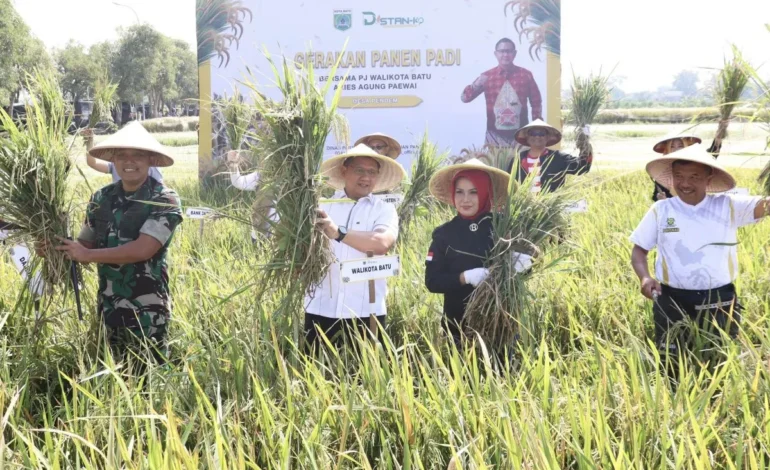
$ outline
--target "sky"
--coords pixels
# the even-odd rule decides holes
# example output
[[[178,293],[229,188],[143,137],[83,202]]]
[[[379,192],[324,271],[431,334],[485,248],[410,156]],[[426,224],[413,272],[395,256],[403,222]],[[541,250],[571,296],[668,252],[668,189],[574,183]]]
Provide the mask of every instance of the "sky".
[[[734,42],[751,63],[757,66],[764,64],[762,76],[770,76],[770,33],[765,26],[770,20],[770,0],[733,0],[726,2],[711,0],[649,0],[633,2],[626,0],[563,0],[562,5],[562,59],[563,85],[568,85],[573,70],[580,75],[614,71],[614,75],[625,78],[620,86],[627,93],[654,89],[671,84],[676,73],[683,69],[703,70],[720,67]],[[124,0],[117,2],[110,0],[12,0],[16,8],[35,34],[49,47],[63,47],[70,38],[86,45],[117,38],[116,28],[130,26],[139,21],[148,23],[167,35],[195,45],[195,0]],[[333,5],[339,4],[338,0],[304,0],[309,1],[326,1]],[[506,0],[482,0],[500,2],[501,9]]]

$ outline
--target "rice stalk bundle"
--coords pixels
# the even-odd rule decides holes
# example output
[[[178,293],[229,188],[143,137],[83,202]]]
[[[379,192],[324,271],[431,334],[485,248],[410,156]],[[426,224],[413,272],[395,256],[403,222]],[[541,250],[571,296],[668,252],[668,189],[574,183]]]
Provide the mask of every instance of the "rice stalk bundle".
[[[534,180],[531,175],[520,187],[513,183],[505,204],[501,211],[492,213],[492,225],[495,244],[488,254],[484,264],[489,270],[489,276],[474,291],[469,300],[465,314],[465,329],[470,338],[478,334],[488,347],[500,354],[513,347],[518,340],[526,350],[534,346],[539,336],[540,326],[532,305],[532,299],[526,284],[530,277],[545,268],[542,263],[536,263],[531,270],[525,273],[517,273],[514,267],[516,261],[515,252],[528,254],[532,256],[541,254],[560,229],[566,227],[565,208],[570,204],[564,191],[541,193],[534,193],[530,191]]]
[[[223,122],[230,150],[241,151],[245,137],[253,121],[255,112],[253,106],[245,102],[240,92],[236,89],[232,97],[222,99],[218,104],[221,110],[224,121]]]
[[[61,285],[68,280],[70,262],[53,247],[61,243],[56,237],[66,237],[69,233],[69,218],[71,204],[67,196],[67,179],[72,167],[68,148],[65,141],[71,121],[71,112],[68,108],[55,78],[52,74],[38,71],[27,79],[27,88],[31,96],[24,123],[15,121],[4,110],[0,109],[0,125],[5,134],[0,137],[0,218],[19,227],[13,237],[41,243],[46,252],[45,261],[42,266],[44,279],[48,285]]]
[[[101,77],[96,82],[94,87],[93,108],[89,118],[89,128],[94,129],[99,122],[113,122],[112,111],[117,103],[117,92],[118,84],[112,83],[105,77]]]
[[[428,213],[435,203],[429,194],[429,184],[430,180],[446,159],[448,154],[439,152],[437,145],[429,140],[428,134],[426,131],[422,137],[417,157],[412,164],[411,178],[407,184],[403,200],[398,210],[400,233],[405,234],[403,228],[407,227],[415,215],[422,213]]]
[[[734,109],[740,102],[740,98],[749,82],[750,76],[747,70],[747,64],[738,48],[733,44],[733,58],[730,60],[725,60],[724,66],[718,74],[715,92],[715,99],[719,107],[719,118],[717,131],[711,146],[709,150],[716,159],[719,155],[723,141],[727,137],[728,127],[731,120]]]
[[[585,158],[593,153],[588,127],[593,123],[600,109],[606,104],[610,91],[608,83],[609,76],[604,76],[600,74],[596,76],[580,77],[575,74],[571,88],[572,94],[570,119],[575,126],[575,141],[581,158]]]
[[[338,141],[348,142],[347,121],[336,111],[342,87],[338,88],[330,104],[326,102],[330,81],[323,87],[318,87],[312,67],[306,69],[289,66],[284,58],[280,69],[266,53],[274,74],[275,82],[282,96],[280,101],[272,100],[259,93],[255,82],[246,81],[246,85],[254,91],[255,106],[269,130],[257,147],[264,155],[259,171],[263,188],[273,195],[279,221],[272,224],[272,254],[265,268],[266,285],[291,290],[284,298],[284,307],[296,311],[297,302],[301,302],[301,293],[321,282],[334,259],[329,240],[315,225],[323,181],[320,173],[327,136],[334,131]],[[335,66],[331,73],[337,72]]]

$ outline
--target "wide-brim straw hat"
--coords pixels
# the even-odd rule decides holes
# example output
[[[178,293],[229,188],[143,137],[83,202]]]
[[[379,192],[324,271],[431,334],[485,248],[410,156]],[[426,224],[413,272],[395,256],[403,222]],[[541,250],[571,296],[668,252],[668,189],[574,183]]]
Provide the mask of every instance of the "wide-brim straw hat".
[[[385,134],[379,133],[373,133],[360,137],[354,144],[355,147],[361,144],[364,144],[368,146],[368,141],[372,139],[378,139],[382,140],[387,144],[389,149],[387,155],[389,157],[394,159],[398,158],[402,151],[402,148],[398,141],[397,141],[392,137]]]
[[[701,138],[689,133],[670,133],[657,142],[653,147],[653,151],[657,153],[664,153],[667,145],[671,141],[677,139],[681,139],[687,147],[693,144],[699,144],[703,142]]]
[[[94,146],[89,153],[95,158],[109,162],[113,162],[114,156],[116,150],[129,149],[151,153],[156,157],[156,163],[152,166],[161,167],[166,167],[174,165],[174,161],[167,150],[137,121],[133,121],[125,126],[125,127],[102,142]]]
[[[527,139],[527,134],[530,129],[539,128],[547,131],[547,141],[546,146],[553,146],[560,142],[562,138],[562,134],[559,130],[540,119],[537,119],[518,130],[515,135],[515,141],[522,145],[529,145]]]
[[[718,163],[702,144],[695,144],[670,154],[657,157],[647,163],[646,170],[652,179],[667,188],[673,188],[673,179],[672,162],[679,160],[698,163],[708,166],[714,170],[709,184],[706,189],[707,192],[721,192],[733,189],[736,185],[735,179]]]
[[[321,168],[321,174],[328,179],[325,182],[335,189],[339,190],[344,189],[345,182],[342,176],[342,170],[344,162],[349,158],[358,157],[367,157],[376,160],[380,165],[379,173],[372,192],[388,191],[398,186],[406,176],[406,172],[402,166],[393,159],[379,154],[365,144],[359,144],[344,154],[332,157],[322,163]]]
[[[429,191],[435,198],[449,205],[453,205],[453,195],[454,191],[453,180],[458,173],[465,170],[480,170],[486,172],[489,176],[492,183],[493,206],[498,207],[503,206],[506,200],[510,176],[507,172],[487,165],[477,159],[473,158],[459,164],[447,166],[438,170],[431,179],[429,183]]]

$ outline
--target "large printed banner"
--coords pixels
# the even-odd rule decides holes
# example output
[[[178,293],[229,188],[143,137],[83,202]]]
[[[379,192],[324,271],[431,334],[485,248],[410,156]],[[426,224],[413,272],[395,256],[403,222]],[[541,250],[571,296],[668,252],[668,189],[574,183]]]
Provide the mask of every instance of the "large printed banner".
[[[199,0],[198,25],[201,100],[204,105],[201,115],[200,167],[203,174],[230,149],[222,137],[222,116],[204,104],[224,96],[232,96],[238,81],[245,78],[247,67],[261,83],[260,90],[272,98],[279,98],[264,51],[280,61],[281,56],[294,63],[313,66],[320,82],[332,81],[332,91],[342,85],[341,111],[349,119],[352,141],[365,134],[379,131],[395,137],[404,147],[399,162],[408,169],[422,133],[427,129],[432,140],[456,154],[466,148],[510,144],[517,129],[539,117],[560,128],[560,68],[559,59],[560,9],[558,0],[532,0],[512,3],[504,0],[377,0],[335,1],[282,0],[277,2],[258,0]],[[213,29],[199,4],[226,7],[230,29]],[[327,144],[328,157],[346,151],[331,136]],[[341,65],[334,75],[330,73],[338,58]]]

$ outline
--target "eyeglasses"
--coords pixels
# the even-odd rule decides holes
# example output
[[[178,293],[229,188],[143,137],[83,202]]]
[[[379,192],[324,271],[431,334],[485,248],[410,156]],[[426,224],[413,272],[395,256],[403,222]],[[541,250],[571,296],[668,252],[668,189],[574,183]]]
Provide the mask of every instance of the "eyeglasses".
[[[546,131],[530,131],[528,134],[528,136],[533,137],[544,137],[548,134],[547,133]]]
[[[373,178],[377,176],[379,172],[379,170],[371,169],[368,170],[360,167],[353,167],[352,169],[355,175],[359,177],[369,176],[369,177]]]
[[[513,54],[517,51],[514,49],[497,49],[496,52],[502,54]]]
[[[388,145],[384,144],[383,145],[379,145],[371,146],[372,149],[378,152],[382,150],[386,150],[390,147]]]

